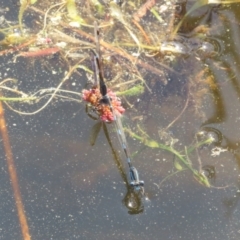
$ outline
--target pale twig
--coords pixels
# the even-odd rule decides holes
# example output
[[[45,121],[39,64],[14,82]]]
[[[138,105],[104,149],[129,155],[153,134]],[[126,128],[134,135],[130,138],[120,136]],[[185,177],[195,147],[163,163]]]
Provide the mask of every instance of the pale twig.
[[[51,96],[45,104],[37,110],[33,112],[24,112],[17,110],[12,107],[6,102],[5,103],[11,110],[18,113],[22,115],[33,115],[41,111],[45,108],[47,107],[47,106],[52,100],[55,96],[56,94],[59,90],[65,81],[69,79],[69,78],[73,72],[77,67],[79,63],[77,64],[73,67],[71,67],[71,69],[69,71],[60,83],[55,89],[53,93],[49,96]]]
[[[48,23],[46,23],[49,11],[54,8],[61,5],[65,5],[67,3],[65,2],[60,2],[62,3],[58,3],[52,6],[45,12],[44,16],[43,27],[42,31],[44,34],[44,32],[46,28],[46,24]]]
[[[12,82],[11,81],[13,82],[17,82],[17,80],[12,78],[6,78],[8,79],[4,79],[1,83],[0,81],[0,86],[8,82]]]
[[[164,129],[165,131],[169,129],[182,115],[185,111],[188,105],[189,101],[189,93],[187,96],[187,99],[185,103],[184,107],[178,116]]]

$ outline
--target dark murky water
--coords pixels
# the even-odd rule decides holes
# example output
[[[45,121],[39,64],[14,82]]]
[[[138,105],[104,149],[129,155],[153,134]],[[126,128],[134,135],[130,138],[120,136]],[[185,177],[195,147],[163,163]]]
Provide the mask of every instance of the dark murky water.
[[[207,188],[195,180],[191,171],[182,171],[163,181],[161,181],[175,171],[174,165],[175,159],[172,154],[159,148],[149,148],[128,136],[128,141],[131,152],[140,151],[133,159],[145,184],[145,190],[149,200],[143,199],[144,210],[137,214],[130,214],[125,201],[128,192],[124,182],[125,168],[119,170],[117,162],[102,129],[97,139],[95,146],[91,147],[89,141],[91,129],[95,122],[86,115],[84,104],[65,101],[55,101],[42,111],[35,115],[27,116],[20,115],[6,108],[6,118],[20,185],[31,236],[33,240],[54,239],[136,239],[140,240],[153,239],[182,239],[187,240],[200,239],[237,240],[240,236],[240,202],[239,168],[240,164],[239,145],[240,130],[239,125],[240,118],[239,105],[240,94],[239,63],[240,44],[239,17],[240,6],[236,4],[229,7],[223,7],[210,12],[211,37],[220,49],[218,55],[204,58],[194,55],[181,58],[171,66],[176,70],[186,69],[187,74],[168,73],[169,84],[164,88],[154,81],[152,94],[144,94],[134,109],[127,109],[125,121],[132,130],[137,132],[138,123],[152,139],[164,143],[166,139],[159,137],[159,131],[167,126],[182,110],[190,93],[197,94],[196,86],[198,79],[193,77],[207,67],[208,76],[212,76],[217,88],[209,86],[208,96],[197,105],[197,97],[189,101],[188,108],[175,124],[166,131],[173,138],[177,139],[176,148],[184,155],[184,146],[189,146],[194,140],[194,135],[202,129],[219,137],[217,144],[199,148],[197,153],[188,154],[195,169],[212,167],[215,173],[210,180],[212,187]],[[12,62],[12,55],[0,59],[1,80],[9,77],[19,79],[18,88],[33,92],[42,87],[46,88],[58,83],[64,75],[65,68],[54,57],[49,60],[49,66],[44,66],[40,60],[21,60],[16,64]],[[0,159],[1,170],[0,239],[22,239],[4,154],[4,150],[1,144],[2,153]],[[80,91],[85,87],[86,77],[73,74],[65,88]],[[193,19],[201,19],[212,6],[199,9],[191,15]],[[11,6],[6,18],[16,20],[16,8]],[[191,73],[193,83],[187,92],[184,82]],[[218,156],[212,156],[212,149],[217,146],[225,151]],[[114,148],[118,151],[118,142],[111,133]],[[62,68],[62,76],[52,74]],[[136,120],[136,117],[144,118],[144,124]],[[36,106],[28,106],[27,110],[32,110]],[[27,109],[16,104],[15,108]],[[112,133],[112,126],[108,125],[108,130]],[[1,1],[4,6],[9,3]],[[150,83],[153,79],[145,79]],[[128,100],[135,102],[135,98]]]

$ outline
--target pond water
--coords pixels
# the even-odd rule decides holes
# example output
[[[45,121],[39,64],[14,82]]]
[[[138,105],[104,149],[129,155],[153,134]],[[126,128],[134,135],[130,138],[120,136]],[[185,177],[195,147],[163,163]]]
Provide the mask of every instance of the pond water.
[[[138,66],[148,87],[143,94],[136,96],[121,96],[126,111],[123,118],[129,148],[133,155],[132,160],[145,184],[145,195],[139,199],[125,182],[128,177],[128,170],[112,123],[106,124],[107,130],[101,129],[93,146],[90,144],[93,128],[97,121],[90,118],[86,112],[85,103],[80,101],[80,95],[74,95],[74,101],[57,97],[45,108],[34,115],[22,115],[4,105],[6,122],[25,211],[31,238],[35,240],[52,239],[89,239],[136,239],[140,240],[155,239],[175,239],[236,240],[240,238],[240,186],[239,182],[240,172],[240,130],[239,126],[240,118],[239,98],[240,99],[239,59],[240,35],[239,27],[240,19],[240,5],[233,4],[225,6],[209,5],[201,7],[189,15],[178,37],[170,40],[165,39],[164,51],[156,56],[149,64],[164,72],[161,77]],[[58,54],[43,59],[39,58],[32,59],[19,57],[14,61],[17,51],[0,57],[1,81],[8,78],[17,79],[17,83],[9,83],[9,87],[28,93],[33,93],[41,89],[56,87],[69,70],[65,56]],[[0,159],[1,179],[0,198],[0,239],[23,239],[5,157],[3,144],[0,144],[2,152]],[[86,72],[80,69],[72,74],[64,84],[63,89],[80,93],[87,85]],[[0,1],[3,16],[13,24],[17,19],[19,6],[13,5],[11,1]],[[16,111],[33,112],[43,105],[40,101],[31,104],[17,103],[9,103]],[[192,31],[202,24],[207,24],[209,28],[207,37],[203,39]],[[211,44],[214,53],[204,55],[198,41]],[[29,11],[26,15],[26,25],[30,28],[38,25]],[[112,78],[111,63],[106,61],[106,79]],[[215,140],[212,144],[195,145],[210,136]],[[190,1],[179,5],[187,11],[193,6],[194,2]],[[187,47],[187,52],[175,52],[169,48],[175,47],[175,43],[179,44],[181,51]],[[129,71],[128,63],[116,56],[115,63],[121,63]],[[165,1],[156,1],[160,10],[169,4]],[[174,152],[176,151],[188,162],[187,166]],[[200,181],[200,172],[209,186]],[[106,34],[105,42],[110,42],[111,34]],[[167,84],[163,86],[161,78],[166,80]],[[170,68],[160,66],[157,61]],[[2,45],[1,52],[7,48]],[[126,73],[126,78],[129,82],[130,78]],[[90,59],[87,66],[91,68]],[[93,28],[89,30],[93,36]]]

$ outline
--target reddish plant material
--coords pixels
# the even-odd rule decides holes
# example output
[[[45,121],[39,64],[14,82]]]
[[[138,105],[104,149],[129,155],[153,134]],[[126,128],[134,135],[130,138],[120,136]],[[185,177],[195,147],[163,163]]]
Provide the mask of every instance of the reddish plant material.
[[[27,46],[28,46],[36,41],[36,37],[34,37],[28,41],[25,42],[19,45],[12,47],[12,48],[1,51],[0,52],[0,56],[5,55],[9,53],[12,53],[21,49]]]
[[[102,121],[107,122],[113,122],[115,119],[109,105],[99,103],[101,102],[102,96],[98,88],[93,88],[89,90],[84,89],[82,92],[83,96],[83,100],[91,104],[92,107],[96,112],[99,116]],[[111,101],[112,108],[114,109],[114,113],[118,115],[118,116],[122,115],[125,111],[125,109],[121,106],[121,102],[120,100],[112,90],[108,89],[108,93],[107,94]]]
[[[17,55],[18,58],[20,56],[25,57],[39,57],[51,55],[56,53],[60,51],[60,48],[56,47],[52,47],[54,48],[49,48],[41,49],[34,51],[22,52]]]
[[[144,4],[138,9],[136,13],[134,13],[133,17],[136,22],[139,22],[143,16],[145,16],[147,12],[147,10],[151,9],[156,3],[156,1],[154,0],[147,0],[145,4]]]
[[[147,43],[150,44],[150,40],[146,33],[139,23],[133,19],[132,21],[138,28],[143,35]]]

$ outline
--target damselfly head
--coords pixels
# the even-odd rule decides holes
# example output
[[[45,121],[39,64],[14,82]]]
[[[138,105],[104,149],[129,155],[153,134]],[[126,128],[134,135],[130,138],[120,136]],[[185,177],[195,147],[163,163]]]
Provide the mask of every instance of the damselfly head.
[[[106,105],[110,105],[112,101],[112,99],[107,96],[103,96],[102,99],[100,99],[99,103],[102,104]]]
[[[133,187],[135,188],[133,189],[140,190],[144,185],[144,181],[139,180],[139,175],[137,169],[135,167],[131,166],[130,169],[130,180],[131,178],[130,186]]]
[[[144,181],[138,181],[140,182],[132,181],[130,184],[131,187],[144,187]]]

